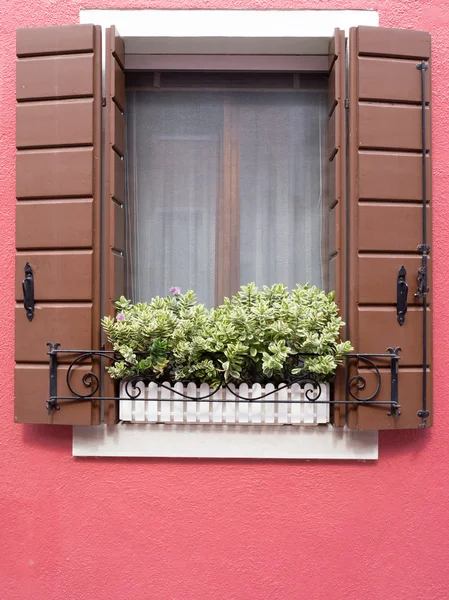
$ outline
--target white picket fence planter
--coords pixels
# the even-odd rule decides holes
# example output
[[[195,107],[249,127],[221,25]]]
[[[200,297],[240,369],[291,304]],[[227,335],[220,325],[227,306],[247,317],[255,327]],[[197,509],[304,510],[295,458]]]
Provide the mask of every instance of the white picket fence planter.
[[[317,397],[312,384],[308,384],[302,389],[298,383],[289,387],[282,386],[269,397],[270,402],[241,402],[226,388],[220,388],[209,401],[194,402],[181,397],[172,391],[175,390],[191,397],[203,397],[214,391],[206,384],[198,385],[191,383],[185,386],[181,383],[177,383],[172,386],[167,382],[160,386],[153,382],[146,386],[141,381],[135,385],[140,391],[139,399],[133,400],[126,394],[124,383],[120,387],[120,420],[137,423],[195,424],[297,425],[317,425],[329,422],[329,404],[308,402],[305,394],[307,390],[310,397]],[[241,384],[238,388],[231,386],[239,396],[250,399],[259,397],[272,391],[276,388],[271,383],[263,387],[258,383],[250,387],[246,384]],[[329,400],[329,384],[320,384],[321,388],[320,401]],[[128,389],[134,394],[131,385]],[[295,402],[302,400],[306,403]]]

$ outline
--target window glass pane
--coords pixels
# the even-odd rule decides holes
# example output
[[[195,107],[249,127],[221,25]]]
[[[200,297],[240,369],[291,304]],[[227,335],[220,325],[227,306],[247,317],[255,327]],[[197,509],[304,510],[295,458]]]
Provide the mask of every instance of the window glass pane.
[[[166,295],[171,287],[178,286],[184,291],[194,288],[200,301],[210,306],[214,305],[215,247],[216,209],[222,146],[223,116],[223,97],[219,94],[128,92],[127,118],[128,152],[127,184],[128,192],[127,231],[129,260],[128,277],[128,294],[136,301],[146,301],[156,295]]]
[[[323,216],[322,203],[323,187],[321,162],[326,100],[324,93],[249,93],[238,95],[239,142],[240,152],[239,162],[240,198],[240,282],[244,284],[253,281],[258,285],[270,285],[280,281],[292,289],[298,283],[309,283],[323,287],[322,260],[322,226]]]
[[[135,301],[145,301],[156,295],[166,295],[172,286],[195,290],[199,300],[210,307],[223,299],[217,295],[233,293],[239,285],[253,281],[259,286],[282,282],[290,288],[307,282],[322,287],[325,280],[323,255],[323,188],[322,173],[323,137],[326,121],[326,95],[322,92],[238,91],[180,92],[129,91],[128,96],[127,123],[127,263],[128,295]]]

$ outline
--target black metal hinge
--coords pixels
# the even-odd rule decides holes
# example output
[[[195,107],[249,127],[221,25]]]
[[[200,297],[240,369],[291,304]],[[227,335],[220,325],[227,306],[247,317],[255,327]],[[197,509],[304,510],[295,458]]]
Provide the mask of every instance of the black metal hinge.
[[[428,275],[427,270],[430,247],[426,244],[422,244],[418,246],[417,250],[422,256],[422,265],[418,270],[417,287],[417,291],[415,294],[415,298],[421,299],[425,297],[425,296],[430,290],[428,286]]]

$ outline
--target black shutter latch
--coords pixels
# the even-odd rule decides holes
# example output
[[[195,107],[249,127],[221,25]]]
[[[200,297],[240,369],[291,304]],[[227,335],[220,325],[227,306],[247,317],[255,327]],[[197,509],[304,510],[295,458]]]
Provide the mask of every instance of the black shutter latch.
[[[397,320],[400,326],[404,324],[407,307],[408,285],[406,282],[406,271],[405,266],[401,266],[398,273],[397,280]]]
[[[24,306],[28,320],[31,322],[34,316],[34,278],[33,271],[31,265],[27,262],[24,268],[25,278],[22,283],[23,296],[24,300]]]

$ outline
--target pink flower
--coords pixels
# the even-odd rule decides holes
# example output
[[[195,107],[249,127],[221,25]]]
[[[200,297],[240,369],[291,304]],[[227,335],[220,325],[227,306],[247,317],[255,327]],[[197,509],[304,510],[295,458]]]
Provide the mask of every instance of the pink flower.
[[[116,320],[119,321],[125,321],[125,316],[123,312],[119,312],[116,316]]]
[[[179,294],[181,293],[181,289],[182,288],[174,286],[176,287],[171,287],[169,291],[170,291],[170,293],[174,295]]]

